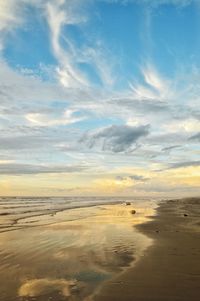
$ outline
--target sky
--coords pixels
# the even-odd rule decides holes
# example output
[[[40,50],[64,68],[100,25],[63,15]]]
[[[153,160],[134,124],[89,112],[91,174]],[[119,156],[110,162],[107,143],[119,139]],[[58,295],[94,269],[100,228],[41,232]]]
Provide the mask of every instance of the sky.
[[[124,196],[165,198],[200,195],[200,39],[200,0],[38,0],[0,0],[0,196]]]

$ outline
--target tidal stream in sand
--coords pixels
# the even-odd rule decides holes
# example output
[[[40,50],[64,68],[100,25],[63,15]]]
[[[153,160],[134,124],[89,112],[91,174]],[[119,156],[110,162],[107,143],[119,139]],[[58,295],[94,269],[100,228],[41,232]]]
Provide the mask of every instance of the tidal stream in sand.
[[[1,198],[0,204],[0,301],[30,300],[41,301],[55,301],[68,300],[73,301],[92,300],[92,295],[100,286],[104,282],[117,275],[129,266],[134,264],[151,244],[152,240],[138,231],[135,226],[148,220],[149,216],[155,215],[156,201],[130,200],[131,205],[125,206],[125,199],[104,198],[88,199],[50,198],[46,199],[32,198],[21,199],[17,198]],[[132,209],[136,209],[136,214],[131,213]]]

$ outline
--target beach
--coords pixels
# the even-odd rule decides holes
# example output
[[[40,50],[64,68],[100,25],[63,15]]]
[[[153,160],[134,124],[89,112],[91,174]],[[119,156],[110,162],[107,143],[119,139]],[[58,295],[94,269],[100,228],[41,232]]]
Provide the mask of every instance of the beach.
[[[200,213],[200,199],[195,198],[187,199],[162,201],[128,200],[117,200],[104,198],[93,201],[80,199],[71,200],[45,199],[29,199],[8,200],[7,210],[13,206],[13,210],[10,211],[11,215],[2,215],[0,239],[0,301],[60,301],[64,300],[73,301],[155,301],[159,300],[188,301],[198,301],[200,290],[200,225],[199,221]],[[23,213],[21,208],[29,203],[29,213]],[[38,202],[44,203],[36,215],[35,209]],[[1,213],[3,211],[5,200],[1,200]],[[79,204],[84,201],[83,207]],[[16,223],[11,223],[13,218]]]
[[[108,282],[103,286],[94,299],[96,301],[159,301],[198,301],[200,294],[200,214],[200,198],[190,198],[179,200],[170,200],[165,202],[161,202],[159,208],[157,208],[157,214],[153,220],[137,227],[140,231],[154,240],[154,244],[150,247],[139,262],[132,268],[126,270],[126,272]]]
[[[129,199],[129,205],[125,204],[126,199],[90,198],[61,199],[57,198],[31,198],[20,198],[1,199],[1,212],[0,255],[0,301],[28,301],[64,300],[77,301],[85,301],[92,300],[95,293],[105,283],[117,275],[125,272],[128,267],[133,267],[140,259],[151,245],[153,240],[139,231],[136,227],[140,224],[146,222],[155,214],[156,202],[150,201]]]
[[[0,0],[0,301],[200,301],[200,0]]]

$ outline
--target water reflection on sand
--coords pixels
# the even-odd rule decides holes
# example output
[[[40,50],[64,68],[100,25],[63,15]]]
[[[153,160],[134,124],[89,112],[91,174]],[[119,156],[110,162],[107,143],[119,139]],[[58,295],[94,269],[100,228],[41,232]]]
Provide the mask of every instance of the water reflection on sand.
[[[40,226],[40,220],[38,219],[37,227],[27,228],[11,232],[1,233],[0,238],[0,300],[4,301],[19,300],[36,300],[40,301],[53,300],[90,300],[92,294],[99,286],[104,281],[108,280],[129,265],[134,263],[149,245],[153,242],[148,238],[134,229],[134,225],[145,221],[147,215],[152,215],[154,212],[151,206],[143,206],[136,204],[134,206],[126,206],[122,204],[118,205],[105,205],[88,208],[84,208],[74,209],[58,213],[52,224]],[[130,214],[132,208],[136,208],[137,213],[134,215]]]

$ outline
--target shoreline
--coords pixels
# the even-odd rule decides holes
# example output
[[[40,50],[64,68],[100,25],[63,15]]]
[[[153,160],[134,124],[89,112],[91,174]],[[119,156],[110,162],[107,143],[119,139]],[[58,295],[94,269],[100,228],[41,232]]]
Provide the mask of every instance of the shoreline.
[[[53,221],[50,225],[48,219],[40,217],[38,221],[34,218],[27,221],[35,221],[35,226],[32,225],[19,230],[17,234],[12,231],[1,233],[0,238],[0,252],[1,250],[0,273],[5,276],[1,280],[0,289],[1,293],[0,300],[5,301],[9,301],[14,300],[20,297],[23,300],[29,300],[33,297],[38,300],[50,299],[55,300],[66,300],[66,290],[68,290],[69,300],[88,300],[98,288],[109,279],[125,270],[135,262],[151,243],[150,239],[138,231],[133,229],[137,225],[149,220],[149,216],[153,215],[155,211],[155,202],[139,203],[128,206],[124,203],[116,204],[106,204],[63,211],[55,215],[48,217]],[[136,209],[137,214],[130,213]]]
[[[0,234],[2,233],[19,230],[24,229],[28,227],[36,227],[39,225],[30,225],[20,224],[20,222],[25,220],[25,221],[32,218],[38,218],[47,216],[54,216],[57,214],[71,210],[77,209],[88,208],[105,205],[105,202],[98,202],[96,203],[84,205],[74,205],[70,207],[65,207],[57,209],[49,209],[43,210],[43,213],[41,210],[33,211],[26,211],[15,213],[17,212],[11,213],[4,213],[0,214],[0,217],[5,217],[10,218],[10,224],[0,225]],[[115,201],[107,203],[113,205],[120,203]],[[17,218],[13,218],[13,215],[17,215],[15,216],[21,215],[21,216]],[[50,222],[52,223],[44,224],[44,226],[50,225],[55,222]],[[28,215],[22,216],[22,215],[27,213],[31,213]],[[36,206],[30,206],[32,208]]]
[[[103,284],[93,297],[93,301],[162,301],[197,301],[200,293],[200,241],[199,237],[200,231],[200,224],[199,220],[200,214],[200,198],[188,198],[177,200],[168,200],[160,202],[156,210],[156,215],[151,218],[151,220],[137,226],[138,231],[154,240],[154,243],[147,249],[142,257],[133,267],[130,266],[127,270]]]
[[[86,204],[81,204],[75,205],[63,204],[64,207],[56,208],[49,209],[49,208],[38,210],[33,210],[17,212],[13,211],[14,212],[4,212],[0,214],[0,217],[3,217],[9,220],[5,224],[0,224],[0,234],[2,233],[24,229],[28,227],[28,228],[37,226],[34,221],[31,222],[32,224],[25,222],[28,220],[34,218],[40,218],[54,216],[58,214],[63,212],[67,212],[69,210],[73,210],[87,208],[102,206],[107,204],[112,205],[122,204],[121,198],[120,200],[110,200],[109,202],[101,201],[101,200]],[[49,223],[43,225],[50,225],[54,223],[54,221],[49,222]],[[27,207],[34,208],[35,208],[35,203],[34,205],[30,205]],[[5,208],[1,208],[1,202],[0,204],[0,210],[4,210]],[[11,207],[10,209],[16,209],[12,207]],[[16,207],[17,210],[20,207]],[[132,200],[131,197],[130,200]],[[135,200],[132,201],[135,202]]]

